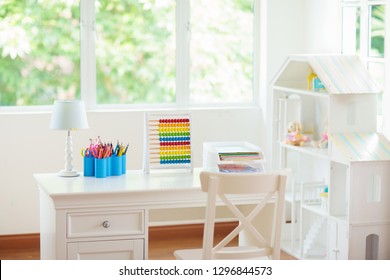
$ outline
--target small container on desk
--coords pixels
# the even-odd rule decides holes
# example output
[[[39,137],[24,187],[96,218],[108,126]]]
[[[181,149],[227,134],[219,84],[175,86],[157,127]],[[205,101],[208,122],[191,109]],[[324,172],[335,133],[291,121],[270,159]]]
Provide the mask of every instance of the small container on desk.
[[[122,156],[113,155],[111,158],[111,175],[113,176],[117,176],[122,175]]]
[[[95,176],[95,158],[92,156],[85,156],[84,159],[84,176],[91,177]]]
[[[126,174],[126,154],[125,154],[121,156],[122,160],[122,174]]]
[[[111,157],[107,157],[106,160],[107,160],[106,163],[107,170],[106,171],[106,175],[107,177],[112,175],[112,166],[111,161],[112,163],[112,157],[110,156]]]
[[[95,177],[98,178],[103,178],[107,177],[107,158],[95,158]]]

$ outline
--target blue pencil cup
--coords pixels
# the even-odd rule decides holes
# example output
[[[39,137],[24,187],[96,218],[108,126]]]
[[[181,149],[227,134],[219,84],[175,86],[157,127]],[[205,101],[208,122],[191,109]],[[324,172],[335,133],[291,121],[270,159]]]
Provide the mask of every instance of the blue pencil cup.
[[[106,164],[107,169],[106,172],[106,176],[111,176],[112,174],[112,168],[111,161],[112,157],[107,157],[109,158],[106,158],[107,163]]]
[[[103,158],[101,159],[95,158],[95,177],[98,178],[103,178],[107,177],[107,158]]]
[[[121,156],[122,160],[122,174],[126,174],[126,155],[122,155],[124,156]]]
[[[85,158],[84,156],[84,176],[95,176],[95,161],[94,157],[90,156],[86,156]]]
[[[113,155],[111,158],[111,175],[116,176],[118,176],[122,174],[122,160],[123,156],[119,156]]]

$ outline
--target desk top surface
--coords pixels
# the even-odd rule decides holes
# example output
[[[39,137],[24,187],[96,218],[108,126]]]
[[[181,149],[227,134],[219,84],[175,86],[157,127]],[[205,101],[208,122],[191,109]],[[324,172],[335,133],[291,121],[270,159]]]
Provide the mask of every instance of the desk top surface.
[[[105,178],[85,177],[83,175],[76,177],[59,177],[56,173],[38,174],[33,175],[40,188],[50,195],[68,195],[86,193],[103,193],[126,192],[144,192],[182,190],[188,189],[189,190],[200,189],[200,182],[199,175],[202,169],[196,167],[193,172],[178,170],[180,171],[158,171],[147,174],[140,170],[128,170],[126,174],[119,176],[113,176]]]

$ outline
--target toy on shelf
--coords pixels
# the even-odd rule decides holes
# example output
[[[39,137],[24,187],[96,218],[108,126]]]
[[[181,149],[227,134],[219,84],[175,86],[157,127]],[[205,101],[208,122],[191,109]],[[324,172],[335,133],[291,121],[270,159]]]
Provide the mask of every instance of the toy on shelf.
[[[308,90],[312,90],[316,91],[325,90],[325,86],[324,85],[318,77],[314,72],[311,72],[307,77],[308,86]]]
[[[321,193],[320,192],[321,204],[321,208],[326,211],[328,211],[328,189],[327,185]]]
[[[146,133],[145,138],[146,141],[145,148],[144,171],[148,174],[151,169],[189,169],[192,173],[191,144],[191,118],[190,113],[145,113],[145,129]]]
[[[317,75],[313,72],[311,72],[307,77],[307,89],[310,90],[312,89],[313,79],[317,77]]]
[[[311,141],[312,146],[316,147],[317,148],[326,149],[328,146],[328,122],[326,119],[324,122],[324,128],[323,130],[321,139],[317,141]]]
[[[288,131],[286,139],[286,144],[292,145],[295,146],[302,146],[308,141],[308,137],[306,135],[302,134],[302,125],[300,122],[296,121],[293,121],[289,123],[288,127]]]

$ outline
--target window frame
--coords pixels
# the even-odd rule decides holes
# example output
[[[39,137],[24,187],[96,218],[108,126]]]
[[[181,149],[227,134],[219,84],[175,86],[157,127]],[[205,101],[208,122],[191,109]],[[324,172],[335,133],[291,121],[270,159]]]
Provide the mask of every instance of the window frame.
[[[370,7],[377,5],[382,5],[386,7],[386,0],[359,0],[355,1],[351,0],[342,0],[342,10],[346,7],[353,7],[360,8],[361,15],[360,18],[360,49],[358,53],[357,53],[360,57],[368,69],[368,64],[372,62],[377,63],[385,63],[385,57],[374,57],[370,56]],[[344,53],[343,47],[342,52]]]
[[[88,109],[95,110],[140,109],[178,109],[189,108],[193,109],[204,108],[210,109],[217,108],[235,108],[256,107],[259,101],[260,87],[260,19],[260,0],[253,0],[253,28],[254,32],[253,43],[253,67],[252,98],[252,102],[228,103],[221,102],[215,103],[209,103],[195,104],[190,102],[190,38],[191,34],[190,17],[190,0],[176,0],[176,65],[175,90],[176,102],[170,103],[159,103],[153,104],[149,103],[137,104],[97,104],[96,97],[96,74],[95,41],[96,34],[95,25],[95,0],[85,0],[80,2],[80,30],[81,42],[80,46],[81,88],[81,97],[84,101]]]
[[[386,5],[387,0],[341,0],[341,8],[343,9],[346,7],[355,7],[360,9],[360,47],[359,51],[355,50],[355,54],[359,56],[364,64],[370,73],[370,64],[375,63],[383,65],[384,70],[386,66],[386,51],[385,49],[383,57],[374,56],[370,56],[371,42],[371,6],[379,5],[383,5],[385,8],[385,20],[384,24],[385,32],[386,35],[386,27],[388,19],[387,16],[388,13]],[[382,131],[383,121],[383,109],[377,111],[377,129],[380,133]],[[383,84],[380,85],[382,89],[382,95],[378,97],[378,102],[377,104],[383,108],[383,102],[385,91],[385,73],[383,73],[384,81],[383,79]],[[343,42],[344,38],[342,38],[342,43],[341,50],[343,54],[346,51],[343,48]],[[388,40],[385,34],[384,42],[385,46]],[[344,25],[344,19],[341,20],[342,24]],[[342,26],[342,32],[344,29]]]
[[[80,36],[80,95],[88,110],[92,111],[107,110],[113,111],[120,110],[142,110],[165,109],[216,109],[239,108],[249,108],[258,107],[260,98],[260,73],[261,69],[260,62],[261,44],[260,40],[261,16],[260,8],[261,4],[261,0],[253,0],[253,70],[252,93],[252,101],[248,102],[232,103],[223,103],[225,102],[195,104],[190,102],[190,31],[190,0],[176,0],[176,75],[175,80],[176,86],[175,90],[176,102],[170,103],[158,103],[154,104],[150,103],[136,104],[97,104],[96,95],[96,67],[95,44],[96,33],[95,24],[95,0],[79,0],[80,16],[79,24]],[[0,112],[43,112],[51,110],[51,105],[42,105],[20,106],[0,106]]]

